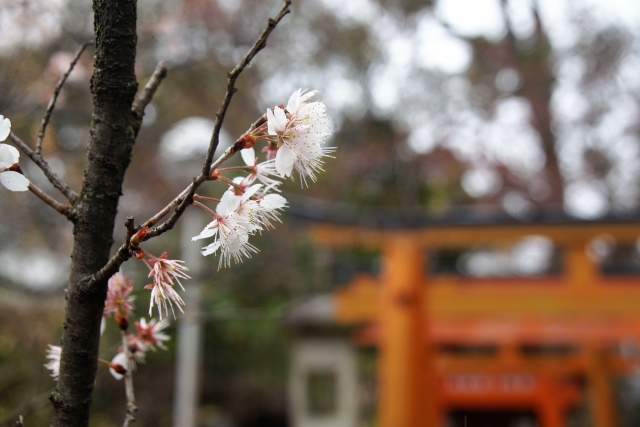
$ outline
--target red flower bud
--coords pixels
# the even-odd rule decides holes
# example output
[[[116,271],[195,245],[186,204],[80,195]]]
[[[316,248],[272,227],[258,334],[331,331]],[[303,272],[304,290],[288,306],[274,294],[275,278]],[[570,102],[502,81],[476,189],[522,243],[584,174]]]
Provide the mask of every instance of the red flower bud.
[[[253,147],[256,141],[256,137],[250,134],[246,133],[240,137],[236,140],[234,144],[237,149],[244,149]]]
[[[133,249],[134,253],[134,256],[138,259],[142,259],[146,256],[146,252],[142,249],[138,247],[137,247]]]
[[[126,368],[119,364],[113,363],[112,363],[108,366],[112,369],[117,373],[122,375],[126,374],[127,371]]]
[[[143,241],[149,229],[148,227],[143,227],[135,233],[131,238],[130,242],[135,245],[137,245]]]
[[[19,164],[16,163],[9,167],[8,170],[17,172],[21,174],[23,174],[23,173],[19,165]]]
[[[121,329],[126,331],[128,327],[128,316],[125,314],[119,313],[115,313],[114,316],[115,321],[116,321],[120,328]]]

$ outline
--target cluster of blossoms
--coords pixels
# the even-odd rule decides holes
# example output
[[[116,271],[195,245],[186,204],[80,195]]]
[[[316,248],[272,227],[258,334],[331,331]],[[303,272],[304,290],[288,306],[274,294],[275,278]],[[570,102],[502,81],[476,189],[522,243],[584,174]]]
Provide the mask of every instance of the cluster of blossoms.
[[[133,302],[135,297],[131,295],[133,288],[133,281],[128,280],[123,273],[119,272],[109,279],[108,285],[107,296],[105,302],[101,327],[101,334],[106,326],[106,320],[113,314],[114,319],[122,329],[127,329],[129,322],[129,315],[134,308]]]
[[[252,146],[258,139],[268,143],[263,150],[267,155],[267,161],[258,163],[253,147],[244,148],[240,153],[247,167],[216,169],[211,178],[227,182],[230,186],[220,199],[196,196],[195,198],[219,202],[214,211],[197,200],[193,203],[206,210],[214,219],[193,240],[213,237],[215,241],[202,249],[203,256],[220,252],[219,267],[229,267],[232,259],[237,263],[242,261],[243,257],[250,258],[252,253],[257,253],[258,249],[249,242],[249,236],[273,227],[273,222],[280,221],[278,215],[287,203],[286,199],[278,194],[280,182],[277,178],[291,177],[294,169],[298,172],[302,184],[307,186],[307,177],[316,182],[316,173],[322,171],[324,158],[330,157],[335,148],[321,146],[330,135],[325,106],[322,102],[308,102],[318,91],[305,92],[298,90],[291,95],[285,108],[278,106],[266,111],[266,120],[259,121],[257,126],[241,137]],[[250,173],[246,176],[235,177],[232,181],[220,174],[226,170],[241,169]]]
[[[246,133],[239,138],[244,148],[240,152],[245,165],[216,169],[211,174],[211,179],[225,182],[229,186],[220,199],[195,194],[193,204],[205,210],[213,219],[193,241],[213,237],[213,242],[201,249],[204,256],[220,252],[219,267],[229,267],[232,259],[237,264],[259,250],[248,241],[250,236],[275,227],[274,222],[280,222],[279,214],[288,202],[280,193],[281,178],[292,177],[294,169],[298,172],[302,185],[307,187],[307,177],[316,182],[316,174],[322,171],[324,159],[330,157],[336,148],[322,146],[330,134],[325,105],[321,102],[309,102],[318,91],[305,92],[298,90],[291,95],[286,106],[277,106],[270,110]],[[150,317],[155,305],[161,321],[141,319],[135,323],[136,333],[125,337],[133,307],[133,283],[120,273],[115,274],[109,281],[103,316],[102,331],[108,318],[112,316],[123,332],[123,345],[111,362],[100,361],[109,366],[111,374],[120,380],[128,368],[135,369],[136,365],[145,361],[147,351],[162,347],[169,338],[163,331],[168,325],[169,308],[175,319],[174,305],[183,313],[184,302],[175,289],[176,284],[184,291],[181,279],[189,279],[184,261],[167,259],[167,252],[158,257],[151,255],[138,246],[145,238],[148,228],[143,227],[134,234],[130,241],[134,248],[135,257],[143,261],[149,269],[153,283],[143,288],[151,290]],[[12,191],[26,191],[29,181],[13,169],[17,166],[18,154],[15,148],[0,144],[0,181]],[[49,361],[45,366],[52,371],[52,377],[58,378],[61,350],[58,346],[49,346],[47,357]],[[265,142],[266,161],[258,162],[253,145],[260,140]],[[9,134],[10,123],[0,115],[0,142]],[[240,170],[249,173],[245,176],[227,177],[221,173]],[[202,202],[217,202],[215,210],[207,206]]]
[[[167,252],[162,253],[160,257],[156,257],[152,256],[139,247],[135,257],[142,259],[150,270],[149,277],[153,277],[153,283],[145,286],[144,289],[151,289],[151,298],[149,310],[150,317],[155,304],[157,306],[158,316],[162,321],[164,308],[165,316],[169,316],[169,307],[175,320],[174,303],[183,314],[182,306],[186,305],[173,286],[177,283],[184,292],[184,288],[179,279],[190,279],[190,276],[186,274],[187,268],[182,260],[171,260],[167,259]]]
[[[29,186],[29,180],[20,173],[20,169],[18,165],[19,157],[19,152],[15,147],[5,144],[0,144],[0,183],[8,189],[12,191],[27,191]],[[6,140],[11,130],[11,124],[10,120],[0,115],[0,142]]]
[[[159,322],[152,318],[148,323],[144,317],[135,322],[136,333],[126,336],[127,348],[130,359],[127,361],[125,349],[121,346],[118,352],[110,362],[102,360],[99,361],[108,366],[111,373],[116,379],[122,379],[129,365],[134,370],[138,363],[144,363],[147,351],[151,350],[155,352],[156,348],[166,349],[164,343],[171,338],[163,332],[169,325],[168,319],[164,319]],[[107,294],[104,307],[102,332],[107,319],[112,315],[121,330],[126,331],[134,308],[133,303],[134,298],[131,294],[133,287],[133,281],[127,279],[125,275],[119,272],[109,279]],[[49,362],[43,366],[51,371],[51,376],[57,380],[59,374],[61,347],[50,345],[46,356]]]
[[[156,348],[167,349],[163,342],[170,340],[169,336],[161,332],[169,326],[167,318],[157,323],[156,319],[151,319],[148,323],[144,317],[135,322],[137,333],[128,335],[128,352],[131,357],[127,364],[126,356],[122,346],[109,364],[110,373],[117,379],[122,379],[128,365],[135,370],[138,363],[144,363],[147,351],[151,350],[155,351]]]

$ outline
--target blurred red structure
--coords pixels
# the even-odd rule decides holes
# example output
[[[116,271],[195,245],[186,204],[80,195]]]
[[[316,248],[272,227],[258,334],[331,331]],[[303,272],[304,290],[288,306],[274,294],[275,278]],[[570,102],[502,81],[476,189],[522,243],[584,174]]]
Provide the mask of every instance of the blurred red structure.
[[[411,229],[377,230],[325,225],[316,227],[313,239],[322,244],[336,247],[363,246],[381,251],[381,276],[357,275],[346,287],[333,294],[337,302],[336,320],[340,324],[361,326],[354,338],[359,344],[377,346],[379,350],[378,373],[378,425],[382,427],[409,427],[442,426],[447,413],[456,409],[533,411],[541,427],[566,427],[568,412],[583,400],[587,400],[595,427],[612,427],[616,426],[612,378],[635,369],[635,359],[621,356],[620,343],[640,341],[640,284],[636,277],[602,273],[598,263],[588,256],[588,244],[603,234],[623,245],[634,245],[640,233],[640,224],[633,222],[582,222],[553,224],[448,225]],[[530,235],[545,236],[561,249],[563,270],[554,276],[479,278],[429,273],[427,252],[432,249],[507,245]]]

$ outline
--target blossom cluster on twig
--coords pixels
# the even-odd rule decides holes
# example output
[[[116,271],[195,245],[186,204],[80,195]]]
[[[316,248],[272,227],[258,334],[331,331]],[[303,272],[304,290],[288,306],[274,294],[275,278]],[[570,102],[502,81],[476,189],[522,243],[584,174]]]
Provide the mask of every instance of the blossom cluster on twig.
[[[219,267],[230,267],[232,259],[236,264],[259,251],[249,240],[250,236],[272,228],[280,219],[279,215],[288,202],[280,193],[281,179],[292,176],[295,169],[303,186],[307,186],[309,179],[315,182],[326,158],[330,158],[335,148],[322,145],[330,134],[325,105],[318,101],[309,101],[318,91],[305,92],[297,89],[290,97],[287,105],[267,109],[267,113],[237,140],[242,143],[240,153],[245,165],[212,169],[209,180],[222,182],[228,185],[220,199],[194,194],[192,204],[205,210],[213,219],[193,240],[213,238],[213,242],[201,249],[204,256],[219,253]],[[160,321],[152,318],[148,323],[144,317],[135,322],[136,334],[126,334],[134,307],[133,282],[119,272],[109,279],[101,329],[103,331],[108,319],[112,316],[123,333],[123,345],[110,362],[102,360],[115,378],[121,379],[140,363],[144,363],[147,351],[163,347],[169,336],[161,332],[168,327],[169,311],[175,319],[175,307],[182,313],[185,303],[176,290],[176,284],[184,291],[182,280],[189,279],[188,269],[181,260],[168,259],[166,251],[157,258],[140,247],[149,231],[149,227],[140,227],[129,239],[134,256],[143,261],[148,268],[152,283],[143,288],[151,291],[149,316],[155,305]],[[11,168],[18,159],[15,148],[0,144],[0,181],[15,192],[18,185],[29,187],[29,181],[18,173],[1,168],[5,157],[11,155]],[[46,366],[54,378],[58,377],[61,352],[60,346],[49,346]],[[267,143],[262,150],[266,158],[259,162],[254,145],[260,141]],[[0,137],[9,133],[10,123],[0,116]],[[246,172],[243,176],[227,177],[228,172]],[[14,179],[13,173],[19,175],[25,182]],[[11,186],[4,183],[10,178],[14,181]],[[211,202],[218,205],[214,208],[210,207]]]
[[[135,322],[136,333],[125,335],[129,325],[129,319],[133,313],[134,306],[133,302],[135,298],[131,293],[133,289],[133,281],[129,279],[119,271],[109,280],[107,296],[103,313],[102,333],[107,322],[112,316],[123,333],[123,344],[111,361],[100,360],[100,362],[108,366],[111,374],[117,379],[122,379],[130,368],[135,369],[138,363],[144,363],[146,359],[146,354],[149,350],[166,349],[168,348],[163,344],[171,338],[162,331],[169,326],[169,322],[166,318],[158,322],[155,318],[148,322],[144,317]],[[46,356],[49,361],[44,366],[51,371],[51,376],[57,380],[59,373],[61,353],[61,347],[50,345]]]
[[[331,156],[335,148],[322,146],[330,134],[325,105],[320,101],[308,102],[318,91],[304,92],[299,89],[290,96],[286,107],[277,106],[267,110],[265,117],[238,139],[245,144],[241,154],[246,166],[216,169],[211,172],[211,179],[222,181],[229,184],[227,191],[218,199],[194,195],[194,204],[204,209],[213,219],[194,240],[213,238],[214,242],[203,248],[203,256],[220,252],[219,267],[229,267],[232,260],[237,263],[259,251],[249,241],[250,236],[273,227],[275,221],[280,221],[279,213],[287,204],[286,198],[278,194],[280,183],[278,179],[292,176],[293,170],[297,171],[303,186],[307,186],[307,178],[316,181],[316,174],[322,170],[324,159]],[[266,153],[266,161],[258,162],[253,145],[261,140],[267,143],[262,152]],[[224,176],[223,172],[240,169],[249,173],[245,176],[241,176],[230,179]],[[205,200],[218,203],[215,210],[205,206]]]
[[[247,132],[238,139],[244,148],[240,152],[245,166],[212,169],[210,179],[228,184],[227,189],[219,199],[193,194],[193,204],[205,210],[214,219],[192,241],[213,237],[213,242],[201,249],[204,256],[219,253],[219,267],[229,267],[232,260],[237,263],[257,252],[257,248],[248,241],[251,236],[274,227],[274,223],[280,222],[279,213],[287,206],[287,200],[279,193],[280,179],[291,176],[296,170],[304,187],[308,178],[315,182],[317,173],[321,171],[325,158],[330,157],[335,148],[323,146],[326,138],[330,135],[325,106],[322,102],[308,102],[318,91],[305,92],[298,90],[290,96],[286,107],[277,106],[270,110]],[[166,251],[157,258],[139,247],[150,228],[142,227],[129,238],[135,257],[143,261],[148,268],[152,283],[143,288],[151,291],[149,316],[156,305],[160,321],[141,319],[135,322],[137,333],[125,335],[134,307],[133,282],[119,272],[109,279],[101,329],[103,331],[107,320],[112,316],[123,333],[123,346],[110,362],[101,361],[109,366],[111,374],[118,379],[123,378],[129,369],[135,369],[138,363],[144,363],[147,351],[162,348],[169,337],[163,331],[168,325],[169,310],[175,319],[175,308],[182,312],[185,304],[175,288],[176,283],[184,292],[182,280],[190,278],[183,261],[168,259]],[[59,373],[60,347],[49,346],[47,367],[56,379]],[[262,152],[266,153],[266,159],[259,163],[254,147],[257,141],[267,142]],[[239,170],[245,172],[245,176],[227,177],[225,173]],[[208,206],[211,202],[217,203],[215,209]]]

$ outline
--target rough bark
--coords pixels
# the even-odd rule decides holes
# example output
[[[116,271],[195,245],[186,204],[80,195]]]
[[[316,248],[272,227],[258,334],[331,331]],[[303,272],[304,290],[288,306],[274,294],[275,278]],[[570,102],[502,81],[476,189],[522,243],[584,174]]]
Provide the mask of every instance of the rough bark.
[[[91,86],[93,97],[93,116],[82,190],[75,205],[77,215],[74,227],[74,245],[67,297],[66,316],[62,344],[62,356],[57,391],[51,396],[54,406],[53,426],[88,427],[92,392],[94,387],[99,347],[99,330],[107,286],[106,278],[88,285],[88,277],[107,264],[113,240],[113,227],[125,172],[128,166],[135,137],[135,121],[131,113],[132,103],[137,90],[134,68],[136,53],[136,0],[93,0],[96,51]]]

